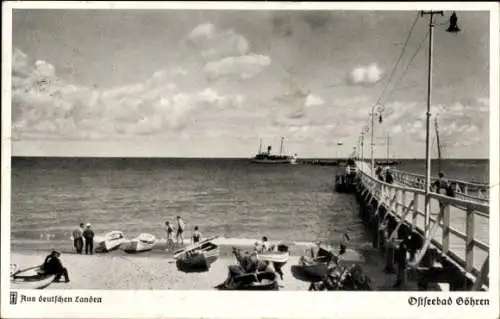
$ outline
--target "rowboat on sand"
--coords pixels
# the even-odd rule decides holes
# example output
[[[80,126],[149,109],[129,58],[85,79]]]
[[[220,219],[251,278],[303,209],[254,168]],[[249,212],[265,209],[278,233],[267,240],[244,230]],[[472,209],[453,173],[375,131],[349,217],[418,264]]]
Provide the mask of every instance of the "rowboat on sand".
[[[120,247],[125,241],[125,237],[123,232],[121,231],[113,231],[109,232],[103,236],[94,238],[94,241],[96,245],[96,252],[108,252],[116,249]]]
[[[219,255],[219,250],[218,246],[210,241],[205,241],[200,245],[196,247],[177,255],[176,262],[177,270],[188,273],[193,272],[204,272],[209,270],[212,263],[213,263],[218,259]]]
[[[18,270],[11,273],[10,286],[11,289],[43,289],[49,286],[55,279],[56,275],[52,274],[47,274],[42,270],[41,266],[35,266],[29,268]]]
[[[221,290],[279,290],[279,286],[277,280],[276,273],[267,271],[265,272],[261,272],[241,275],[233,277],[229,283],[225,282],[215,287],[216,289]]]
[[[125,247],[124,251],[128,253],[138,253],[152,250],[155,245],[156,245],[157,241],[156,237],[154,235],[146,233],[142,233],[137,237],[130,241],[130,243]]]

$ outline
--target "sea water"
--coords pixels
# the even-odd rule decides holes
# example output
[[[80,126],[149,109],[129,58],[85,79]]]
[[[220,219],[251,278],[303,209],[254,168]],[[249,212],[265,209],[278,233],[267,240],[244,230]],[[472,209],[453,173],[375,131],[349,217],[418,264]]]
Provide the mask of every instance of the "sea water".
[[[365,229],[358,216],[358,208],[353,195],[335,193],[333,189],[334,177],[341,167],[307,165],[267,165],[253,164],[245,159],[179,159],[117,158],[12,158],[11,215],[11,240],[13,249],[47,249],[55,247],[71,247],[71,230],[81,222],[91,223],[96,234],[100,235],[113,230],[122,230],[129,239],[141,233],[151,233],[161,238],[165,237],[164,224],[167,220],[175,226],[175,216],[181,216],[186,224],[185,236],[189,237],[194,226],[198,226],[204,236],[219,235],[229,238],[259,238],[266,236],[273,240],[304,242],[320,240],[334,242],[338,241],[344,232],[348,232],[353,241],[358,243],[367,241]],[[441,165],[447,176],[467,180],[488,181],[488,160],[447,160]],[[408,160],[401,163],[398,168],[416,173],[424,173],[425,163],[421,160]],[[437,172],[437,163],[433,163],[433,172]]]

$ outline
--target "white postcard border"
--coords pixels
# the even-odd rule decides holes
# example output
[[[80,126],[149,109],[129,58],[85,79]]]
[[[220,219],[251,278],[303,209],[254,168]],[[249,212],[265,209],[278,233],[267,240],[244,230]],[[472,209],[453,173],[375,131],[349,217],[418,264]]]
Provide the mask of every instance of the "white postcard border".
[[[499,248],[499,134],[499,11],[498,4],[481,2],[453,3],[420,2],[404,3],[364,3],[358,2],[330,3],[196,2],[34,2],[5,2],[3,7],[2,22],[3,39],[2,57],[2,161],[1,274],[1,316],[7,318],[26,318],[30,317],[47,318],[95,318],[114,317],[127,318],[150,317],[206,317],[229,318],[239,317],[324,318],[340,317],[359,318],[365,317],[396,318],[460,317],[489,318],[498,316]],[[434,9],[449,10],[490,11],[490,182],[492,186],[490,205],[491,214],[490,219],[490,291],[486,293],[381,292],[340,292],[330,293],[292,292],[258,292],[180,291],[102,290],[70,290],[18,291],[19,295],[23,294],[48,297],[57,296],[73,297],[78,296],[92,296],[102,298],[102,303],[87,304],[51,302],[9,305],[9,285],[7,277],[10,255],[10,200],[11,114],[10,105],[11,101],[12,9],[25,9],[29,8],[142,9],[202,9],[219,10],[228,9],[249,10],[312,10],[413,10]],[[457,298],[470,296],[480,298],[489,297],[491,307],[452,306],[416,307],[409,304],[410,298],[427,297],[451,298],[456,304]]]

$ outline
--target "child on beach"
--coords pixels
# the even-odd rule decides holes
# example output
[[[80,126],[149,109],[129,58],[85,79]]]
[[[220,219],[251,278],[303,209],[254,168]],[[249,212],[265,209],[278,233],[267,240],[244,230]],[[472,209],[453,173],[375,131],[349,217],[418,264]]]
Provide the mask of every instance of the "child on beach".
[[[185,244],[184,243],[183,233],[184,231],[185,225],[181,217],[182,216],[177,216],[177,228],[176,239],[177,243]]]
[[[195,226],[194,229],[192,236],[192,241],[193,243],[197,243],[200,242],[201,238],[201,236],[202,236],[200,231],[199,230],[198,226]]]

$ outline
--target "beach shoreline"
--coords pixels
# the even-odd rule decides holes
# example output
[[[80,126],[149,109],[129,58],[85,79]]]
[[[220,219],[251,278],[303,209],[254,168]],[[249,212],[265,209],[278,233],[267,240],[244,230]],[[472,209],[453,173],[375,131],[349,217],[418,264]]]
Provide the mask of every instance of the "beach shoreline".
[[[237,247],[249,252],[253,247],[248,240],[244,241],[240,239],[220,244],[221,255],[211,267],[209,271],[201,273],[185,273],[178,271],[171,251],[166,251],[160,246],[151,251],[138,254],[127,254],[121,249],[106,253],[96,253],[92,255],[81,255],[74,252],[62,252],[61,261],[68,270],[71,283],[53,283],[46,289],[104,289],[119,290],[123,289],[156,290],[211,290],[226,279],[228,274],[228,266],[233,265],[237,262],[230,253],[232,247]],[[298,245],[291,245],[291,253],[288,261],[282,269],[285,275],[283,280],[279,280],[280,290],[307,290],[309,283],[300,281],[292,277],[291,266],[297,264],[300,258],[311,245],[303,243]],[[20,269],[31,267],[42,264],[44,259],[51,250],[25,250],[13,249],[11,253],[10,263],[15,265]],[[365,255],[363,251],[348,249],[345,255],[346,260],[366,265]]]

